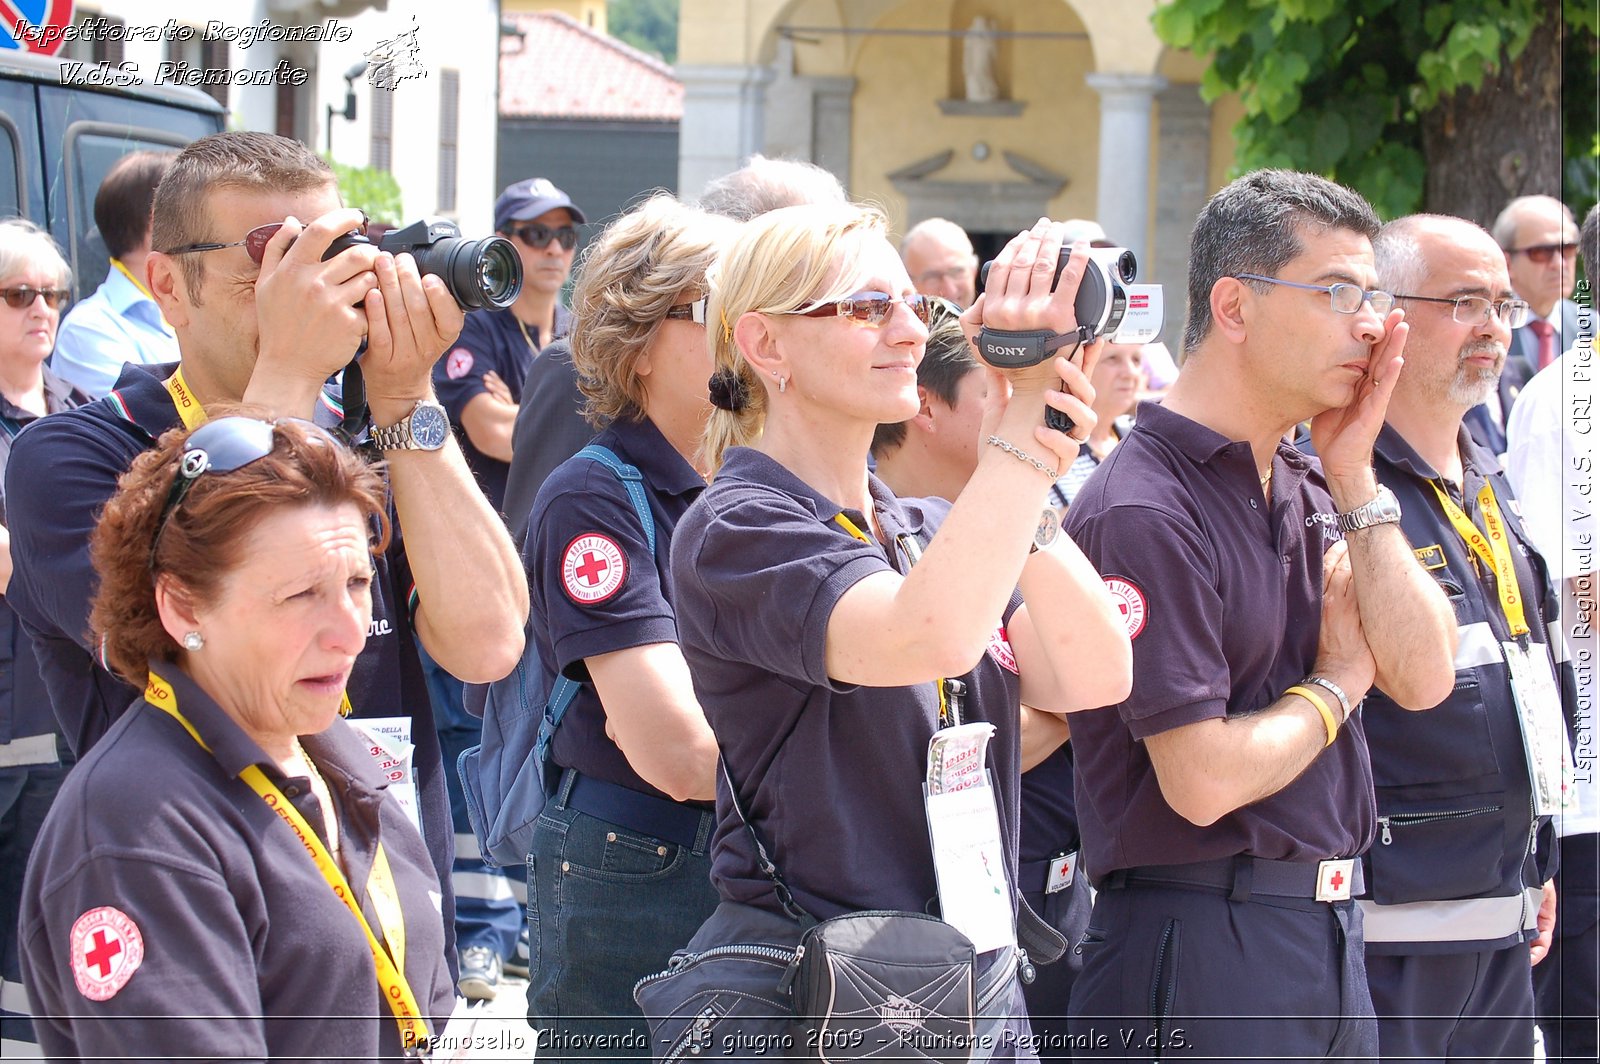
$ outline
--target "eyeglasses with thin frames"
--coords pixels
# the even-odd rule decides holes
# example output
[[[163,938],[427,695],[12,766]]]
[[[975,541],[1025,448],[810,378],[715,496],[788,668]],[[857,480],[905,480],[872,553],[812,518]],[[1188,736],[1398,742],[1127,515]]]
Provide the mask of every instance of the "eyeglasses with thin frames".
[[[1386,316],[1394,306],[1395,296],[1382,290],[1364,290],[1358,285],[1343,282],[1330,285],[1318,285],[1284,280],[1251,273],[1234,274],[1235,279],[1250,280],[1310,291],[1324,292],[1329,296],[1331,308],[1340,314],[1356,314],[1364,303],[1370,303],[1374,311],[1381,317]]]
[[[28,285],[20,285],[0,290],[0,296],[8,307],[19,310],[31,307],[38,298],[43,298],[47,307],[57,309],[70,298],[71,290],[67,288],[38,288]]]
[[[706,320],[707,297],[703,296],[688,303],[674,305],[667,310],[665,318],[671,320],[683,320],[704,325]]]
[[[1454,298],[1429,297],[1401,294],[1395,294],[1394,299],[1402,301],[1413,301],[1452,305],[1452,319],[1457,323],[1475,327],[1489,323],[1491,311],[1510,329],[1521,328],[1529,319],[1532,310],[1527,302],[1519,299],[1505,299],[1493,301],[1481,296],[1466,296]]]
[[[788,312],[796,315],[810,317],[841,316],[854,323],[874,327],[884,325],[896,304],[904,304],[919,321],[926,325],[933,321],[934,305],[930,297],[917,293],[899,297],[876,291],[863,291],[841,300],[826,303],[813,309]]]
[[[242,240],[231,242],[201,242],[184,245],[162,252],[169,255],[200,253],[235,247],[243,247],[251,261],[259,267],[263,262],[265,247],[283,226],[283,221],[259,226],[247,232]],[[355,232],[365,234],[369,227],[369,221],[364,214],[360,226]]]

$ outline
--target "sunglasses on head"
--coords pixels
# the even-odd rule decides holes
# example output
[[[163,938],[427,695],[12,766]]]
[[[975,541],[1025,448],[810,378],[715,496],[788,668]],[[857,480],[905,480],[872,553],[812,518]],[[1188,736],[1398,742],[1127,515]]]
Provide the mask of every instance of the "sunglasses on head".
[[[1574,243],[1562,243],[1560,244],[1543,244],[1513,249],[1512,254],[1525,254],[1530,261],[1538,265],[1547,265],[1558,252],[1564,258],[1569,258],[1576,255],[1578,245]]]
[[[578,230],[572,226],[551,227],[540,223],[532,223],[514,228],[510,231],[530,247],[539,248],[547,247],[551,240],[556,240],[564,251],[574,249],[578,241]]]
[[[189,436],[179,460],[177,472],[158,521],[152,541],[150,564],[153,571],[161,536],[173,515],[194,485],[207,473],[229,473],[245,467],[270,455],[274,448],[276,423],[243,416],[231,416],[208,421]],[[320,429],[309,438],[320,439],[324,435]]]
[[[899,297],[876,291],[863,291],[841,300],[824,304],[811,310],[791,312],[803,316],[814,317],[841,316],[853,322],[870,326],[880,326],[887,320],[894,306],[903,303],[917,319],[926,325],[932,322],[934,315],[934,304],[931,298],[917,293]]]
[[[259,226],[247,232],[242,240],[231,242],[206,242],[192,243],[168,250],[164,254],[175,255],[206,252],[235,247],[243,247],[252,262],[258,266],[262,264],[266,246],[282,227],[284,223],[278,222]],[[370,223],[364,215],[357,233],[366,234]]]
[[[38,297],[43,297],[48,308],[57,309],[72,295],[69,288],[37,288],[27,285],[20,285],[0,290],[0,296],[9,307],[20,310],[30,307]]]

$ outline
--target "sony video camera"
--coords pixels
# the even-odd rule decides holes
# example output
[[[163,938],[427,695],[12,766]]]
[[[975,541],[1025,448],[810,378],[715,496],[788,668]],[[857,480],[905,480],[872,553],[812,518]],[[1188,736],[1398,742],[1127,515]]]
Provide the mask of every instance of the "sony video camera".
[[[502,309],[511,305],[520,294],[523,278],[521,260],[514,246],[503,237],[495,236],[474,240],[462,238],[460,227],[446,218],[425,218],[400,229],[390,231],[383,235],[378,245],[381,250],[395,254],[406,252],[412,254],[421,275],[434,274],[441,278],[462,310],[492,307]],[[323,259],[328,259],[354,245],[372,242],[364,233],[352,232],[340,236],[331,243]]]
[[[1164,299],[1162,286],[1155,284],[1134,284],[1138,262],[1131,251],[1121,248],[1091,248],[1074,303],[1074,313],[1080,327],[1088,329],[1084,343],[1104,335],[1111,343],[1140,344],[1154,341],[1164,326]],[[1013,344],[996,348],[993,344],[981,351],[986,361],[1000,368],[1022,368],[1037,364],[1054,352],[1043,344]],[[1072,252],[1071,246],[1062,246],[1052,285],[1053,290]],[[986,284],[992,261],[984,263],[980,276]]]

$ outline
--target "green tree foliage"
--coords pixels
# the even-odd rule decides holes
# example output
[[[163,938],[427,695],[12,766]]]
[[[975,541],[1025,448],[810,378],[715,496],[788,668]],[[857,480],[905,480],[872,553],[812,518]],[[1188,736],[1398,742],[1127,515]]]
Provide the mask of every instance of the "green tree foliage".
[[[403,208],[401,189],[392,173],[368,167],[353,167],[329,159],[329,163],[334,171],[344,204],[349,207],[359,208],[374,222],[384,222],[392,225],[403,223],[401,216]]]
[[[1451,151],[1477,151],[1479,163],[1487,149],[1476,138],[1521,134],[1535,142],[1555,116],[1526,88],[1511,128],[1496,128],[1474,108],[1490,94],[1504,91],[1507,76],[1521,86],[1561,60],[1563,143],[1505,161],[1507,146],[1498,144],[1501,188],[1489,192],[1501,201],[1540,159],[1567,157],[1567,181],[1588,173],[1587,189],[1569,188],[1567,198],[1576,209],[1593,202],[1593,182],[1600,143],[1596,138],[1596,10],[1592,0],[1516,0],[1171,0],[1152,15],[1156,32],[1169,45],[1213,56],[1200,88],[1208,101],[1237,91],[1246,113],[1235,129],[1239,170],[1278,165],[1319,172],[1359,190],[1388,218],[1425,208],[1467,214],[1452,198],[1440,182]],[[1516,67],[1537,33],[1550,61],[1525,77]]]
[[[676,63],[678,28],[679,0],[607,0],[607,28],[611,35],[644,52],[657,55],[669,64]]]

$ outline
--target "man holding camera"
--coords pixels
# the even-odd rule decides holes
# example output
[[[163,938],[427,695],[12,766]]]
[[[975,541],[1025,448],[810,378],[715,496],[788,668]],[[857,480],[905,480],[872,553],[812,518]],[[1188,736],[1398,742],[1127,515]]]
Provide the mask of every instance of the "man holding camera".
[[[1071,1007],[1075,1057],[1173,1052],[1188,1059],[1317,1059],[1373,1055],[1377,1030],[1362,963],[1359,860],[1376,832],[1371,769],[1358,704],[1375,682],[1406,708],[1434,706],[1451,692],[1456,631],[1449,602],[1417,562],[1398,527],[1399,510],[1373,479],[1370,455],[1398,374],[1406,328],[1376,281],[1371,241],[1380,226],[1370,206],[1353,192],[1311,175],[1267,170],[1244,176],[1212,197],[1193,229],[1185,364],[1164,405],[1143,404],[1135,427],[1084,486],[1065,525],[1122,603],[1134,653],[1133,692],[1124,703],[1075,715],[1076,797],[1087,870],[1099,887]],[[1308,417],[1322,462],[1300,455],[1284,437]]]
[[[89,534],[127,465],[169,428],[199,424],[216,406],[243,401],[285,418],[349,417],[329,380],[351,361],[365,337],[364,374],[372,427],[369,443],[385,460],[398,527],[393,546],[375,562],[372,624],[346,690],[356,717],[403,718],[410,730],[421,828],[442,882],[449,883],[452,833],[441,758],[413,634],[453,673],[492,681],[516,666],[529,599],[516,552],[452,442],[430,385],[430,368],[460,327],[461,312],[440,277],[421,277],[409,255],[393,256],[362,240],[323,261],[331,243],[363,225],[359,211],[342,208],[332,170],[299,142],[261,133],[223,133],[201,138],[179,154],[156,192],[149,274],[151,291],[177,336],[181,361],[163,366],[128,366],[107,399],[42,422],[17,439],[5,484],[17,571],[7,598],[35,640],[54,712],[80,757],[139,694],[103,668],[84,636],[95,577],[88,551]],[[448,929],[453,909],[447,892],[442,909]]]

